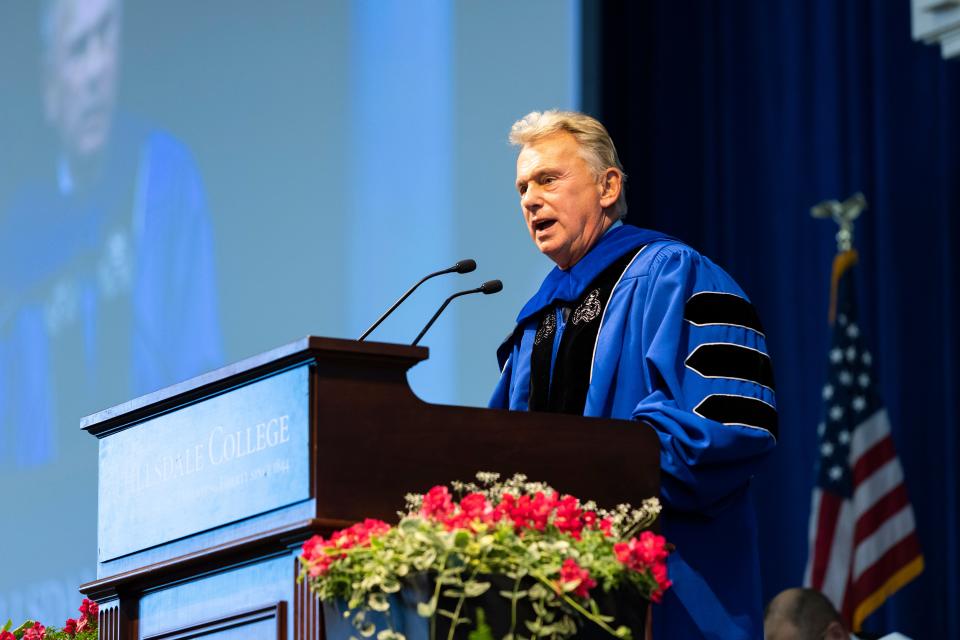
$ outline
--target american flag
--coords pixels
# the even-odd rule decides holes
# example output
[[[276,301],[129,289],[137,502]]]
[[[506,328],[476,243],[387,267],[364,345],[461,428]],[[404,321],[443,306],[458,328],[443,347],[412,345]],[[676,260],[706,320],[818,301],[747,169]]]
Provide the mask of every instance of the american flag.
[[[857,253],[849,250],[835,256],[831,308],[832,334],[827,381],[822,391],[826,414],[818,428],[819,456],[809,529],[809,555],[803,584],[823,592],[858,632],[865,618],[878,608],[885,600],[923,570],[923,558],[915,527],[914,513],[905,487],[903,471],[894,447],[888,415],[878,395],[871,354],[865,346],[857,316],[854,277]]]

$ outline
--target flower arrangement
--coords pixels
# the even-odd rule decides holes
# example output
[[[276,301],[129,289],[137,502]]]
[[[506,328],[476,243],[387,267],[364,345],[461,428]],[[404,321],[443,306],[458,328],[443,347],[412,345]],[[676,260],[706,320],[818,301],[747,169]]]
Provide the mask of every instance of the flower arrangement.
[[[564,639],[583,634],[586,628],[619,638],[632,638],[633,632],[600,607],[607,593],[627,591],[629,601],[641,603],[640,597],[657,603],[670,585],[665,563],[669,550],[664,538],[647,530],[661,510],[657,498],[646,499],[638,509],[625,504],[608,511],[519,475],[502,482],[497,474],[478,473],[476,482],[434,487],[424,495],[407,495],[407,508],[395,526],[371,518],[333,534],[328,540],[316,535],[303,543],[300,580],[307,580],[313,593],[323,600],[346,603],[345,615],[360,636],[388,640],[406,640],[403,631],[394,627],[388,612],[401,589],[419,576],[431,576],[432,584],[415,603],[418,616],[429,620],[430,639],[442,636],[452,640],[458,632],[469,631],[469,640],[493,640],[489,608],[470,604],[493,595],[510,614],[500,637],[515,640],[537,637]],[[388,628],[378,629],[378,612]]]
[[[96,603],[88,599],[84,598],[79,609],[80,617],[76,619],[72,618],[67,619],[62,629],[46,627],[37,621],[29,620],[12,630],[12,621],[8,621],[0,631],[0,640],[97,640],[97,624],[99,608]]]

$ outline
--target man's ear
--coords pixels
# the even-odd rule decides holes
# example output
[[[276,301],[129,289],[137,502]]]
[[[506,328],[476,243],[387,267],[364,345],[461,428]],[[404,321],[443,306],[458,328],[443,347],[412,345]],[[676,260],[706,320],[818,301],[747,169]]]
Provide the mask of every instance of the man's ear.
[[[600,203],[603,208],[606,209],[614,205],[619,198],[623,185],[623,174],[616,168],[610,167],[602,174],[600,182],[601,192],[601,198]]]

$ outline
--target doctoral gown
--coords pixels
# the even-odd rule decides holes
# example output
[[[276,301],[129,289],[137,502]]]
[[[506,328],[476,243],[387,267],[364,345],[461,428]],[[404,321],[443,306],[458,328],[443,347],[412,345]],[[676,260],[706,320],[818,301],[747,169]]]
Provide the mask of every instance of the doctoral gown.
[[[52,173],[22,186],[0,219],[0,463],[15,469],[46,465],[62,454],[62,438],[77,431],[76,425],[82,415],[202,373],[222,363],[211,223],[199,171],[188,149],[171,135],[137,119],[122,115],[114,126],[99,178],[85,190],[64,190]]]
[[[572,269],[551,271],[534,297],[521,309],[515,330],[497,352],[502,373],[490,407],[529,411],[531,404],[531,372],[535,341],[552,338],[549,378],[551,400],[556,397],[560,369],[578,361],[564,356],[563,333],[574,321],[598,323],[585,358],[578,368],[590,368],[562,378],[565,384],[585,386],[582,411],[555,407],[551,409],[590,416],[628,419],[646,423],[656,431],[660,441],[662,532],[676,549],[667,560],[672,586],[653,610],[654,638],[716,638],[725,640],[762,638],[762,614],[755,515],[748,493],[749,482],[775,444],[777,424],[772,373],[762,326],[746,295],[727,273],[691,248],[662,234],[625,225],[610,229]],[[606,277],[608,291],[604,300],[603,287],[593,288]]]

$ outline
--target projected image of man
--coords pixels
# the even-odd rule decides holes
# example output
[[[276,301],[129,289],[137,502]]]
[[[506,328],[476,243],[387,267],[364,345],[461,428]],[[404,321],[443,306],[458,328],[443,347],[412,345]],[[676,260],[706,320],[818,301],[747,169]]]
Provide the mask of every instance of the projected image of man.
[[[24,425],[17,411],[29,406],[33,415],[28,432],[16,434],[10,449],[19,465],[51,461],[57,447],[50,426],[62,418],[74,430],[81,415],[198,373],[220,363],[220,342],[216,314],[210,223],[200,176],[189,152],[178,140],[148,123],[117,110],[122,7],[118,0],[49,0],[41,6],[43,112],[56,141],[46,173],[17,191],[3,225],[3,281],[9,295],[0,335],[5,370],[25,370],[26,376],[0,375],[0,392],[5,400],[4,425]],[[79,384],[83,393],[70,394]]]
[[[25,520],[69,522],[79,550],[74,569],[42,553],[23,553],[31,564],[8,574],[36,576],[37,584],[51,584],[49,579],[69,581],[71,586],[58,592],[75,595],[77,572],[93,566],[96,543],[96,443],[79,429],[79,420],[85,415],[221,365],[221,340],[217,312],[211,224],[199,170],[185,145],[155,125],[118,108],[123,8],[119,0],[46,0],[39,4],[41,75],[39,107],[50,132],[50,145],[38,175],[18,186],[0,218],[0,482],[8,472],[29,490],[10,498],[7,507]],[[58,616],[71,612],[76,604],[44,593],[13,601],[31,585],[9,583],[0,575],[0,604],[7,605],[3,615]],[[42,534],[32,542],[43,547]]]

